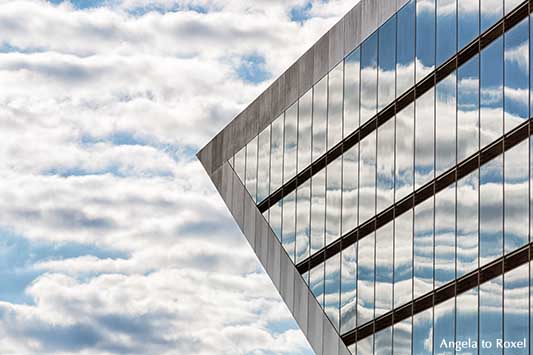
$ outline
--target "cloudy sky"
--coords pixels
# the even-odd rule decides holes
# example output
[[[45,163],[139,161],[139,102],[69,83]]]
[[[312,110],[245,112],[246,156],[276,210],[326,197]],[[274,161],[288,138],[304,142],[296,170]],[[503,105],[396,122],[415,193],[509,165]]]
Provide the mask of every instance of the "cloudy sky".
[[[313,353],[193,155],[358,1],[340,0],[120,0],[24,1],[0,0],[0,281],[0,353],[4,355],[49,354],[307,354]]]

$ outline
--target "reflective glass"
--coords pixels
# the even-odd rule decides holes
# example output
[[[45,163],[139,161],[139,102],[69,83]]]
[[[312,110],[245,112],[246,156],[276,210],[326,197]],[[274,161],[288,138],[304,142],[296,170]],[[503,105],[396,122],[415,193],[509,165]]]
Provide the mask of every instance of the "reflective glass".
[[[312,193],[311,200],[311,247],[310,251],[312,255],[323,248],[325,243],[325,215],[326,203],[325,188],[326,178],[325,169],[324,169],[312,177],[311,188]]]
[[[270,207],[269,214],[269,223],[271,227],[272,230],[280,242],[282,241],[282,205],[283,201],[281,199],[279,202]]]
[[[376,277],[375,296],[375,317],[378,317],[392,309],[393,301],[393,259],[394,255],[393,248],[393,222],[389,222],[388,224],[376,231],[376,260],[375,271]]]
[[[356,286],[357,282],[356,278],[357,272],[357,242],[355,244],[343,250],[342,249],[341,284],[341,298],[340,302],[341,316],[341,335],[356,327],[356,297],[357,291]]]
[[[523,355],[529,354],[528,347],[529,325],[529,263],[528,263],[504,274],[504,341],[509,342],[514,342],[516,346],[504,350],[504,354]]]
[[[302,171],[311,164],[312,142],[312,90],[310,90],[299,99],[298,131],[298,173]]]
[[[505,14],[507,14],[511,12],[516,6],[523,2],[522,0],[505,0]]]
[[[479,35],[479,19],[480,13],[479,6],[480,0],[457,0],[458,12],[458,49],[461,49],[469,43],[475,38]]]
[[[396,164],[395,165],[395,201],[399,201],[408,195],[413,192],[414,180],[414,104],[411,104],[396,115],[396,128],[395,151]]]
[[[502,350],[495,346],[498,339],[503,339],[503,301],[502,297],[503,293],[503,277],[499,277],[484,283],[479,286],[480,292],[479,301],[480,305],[479,312],[479,331],[480,341],[490,341],[494,346],[491,348],[484,348],[482,355],[489,354],[491,355],[502,354]]]
[[[455,54],[457,50],[457,46],[456,42],[457,38],[456,33],[457,23],[456,25],[457,17],[457,0],[437,0],[436,8],[437,14],[436,16],[437,20],[437,41],[436,45],[437,51],[437,66],[443,64],[448,59]]]
[[[328,259],[325,265],[325,286],[324,309],[328,317],[337,330],[339,329],[339,320],[340,298],[340,279],[341,275],[340,254],[336,254],[336,255]]]
[[[396,16],[394,16],[379,28],[379,43],[378,47],[379,53],[378,63],[379,67],[378,74],[378,112],[384,108],[395,99],[395,88],[396,44]]]
[[[257,192],[257,201],[260,202],[269,196],[270,168],[270,126],[269,126],[259,134],[258,139],[258,169]]]
[[[433,333],[433,309],[431,308],[423,312],[417,314],[413,316],[413,355],[432,355]]]
[[[504,0],[481,0],[480,6],[481,10],[481,32],[485,31],[493,25],[500,19],[502,18],[503,14],[503,5]]]
[[[415,0],[412,0],[400,10],[397,15],[397,56],[396,73],[397,77],[396,86],[396,93],[397,97],[401,96],[405,91],[414,85],[415,71],[415,66],[414,62],[415,54]]]
[[[297,162],[297,141],[298,107],[297,103],[295,103],[285,112],[285,127],[284,132],[285,136],[284,141],[284,165],[283,184],[289,181],[296,176]]]
[[[316,298],[321,307],[324,307],[324,275],[325,267],[324,262],[314,268],[310,271],[309,282],[309,287],[313,294]]]
[[[479,344],[478,335],[478,289],[475,288],[457,296],[456,307],[456,342],[470,342],[472,344],[476,343],[476,347],[472,346],[467,346],[457,352],[460,354],[469,354],[473,355],[478,353]]]
[[[375,340],[375,350],[374,355],[392,355],[392,327],[388,327],[376,333]]]
[[[312,126],[313,136],[312,140],[313,144],[313,148],[312,159],[314,160],[323,155],[326,151],[326,141],[327,119],[327,104],[328,78],[326,76],[315,85],[313,89],[313,121]]]
[[[479,150],[479,56],[477,55],[460,67],[458,71],[457,118],[457,163],[462,161]]]
[[[310,211],[311,207],[310,203],[311,181],[309,179],[303,184],[297,187],[297,202],[296,225],[296,245],[295,250],[296,264],[306,259],[309,255],[310,227]]]
[[[374,131],[360,142],[360,172],[359,183],[359,224],[363,223],[375,215],[376,199],[376,132]]]
[[[498,138],[503,134],[503,41],[501,36],[481,52],[480,75],[480,146],[483,147],[489,144]]]
[[[445,355],[455,355],[455,298],[453,298],[435,306],[434,313],[434,339],[433,343],[434,347],[434,354]]]
[[[342,140],[343,134],[343,90],[344,68],[344,62],[340,62],[335,68],[330,71],[329,76],[328,111],[328,124],[327,133],[328,137],[327,142],[328,149],[333,147]]]
[[[479,189],[479,178],[477,170],[458,181],[457,186],[457,276],[458,278],[471,271],[478,268],[478,211]]]
[[[345,71],[344,94],[344,137],[346,137],[353,132],[359,127],[360,93],[360,49],[356,48],[345,60]]]
[[[357,346],[357,354],[369,354],[369,355],[374,353],[374,336],[372,335],[358,341]]]
[[[377,214],[394,203],[394,177],[395,173],[394,158],[395,145],[394,138],[395,133],[394,120],[393,118],[378,128],[377,159]]]
[[[343,156],[342,203],[342,235],[343,235],[357,227],[358,223],[358,202],[359,192],[358,188],[359,174],[359,146],[358,144],[344,152]]]
[[[326,245],[328,245],[341,237],[341,220],[342,186],[342,157],[338,158],[327,166],[327,179],[326,202]]]
[[[529,217],[529,142],[525,140],[504,153],[504,236],[505,254],[510,252],[528,243],[529,227],[528,219]]]
[[[270,193],[274,192],[281,187],[283,178],[283,152],[284,146],[283,142],[284,132],[284,115],[282,114],[272,123],[271,128],[272,132],[271,137],[271,165],[270,170],[271,174],[270,189]]]
[[[456,198],[456,189],[454,183],[435,196],[435,285],[435,289],[455,279],[455,230],[456,220],[455,216]]]
[[[309,273],[310,275],[309,271],[306,271],[303,275],[302,273],[302,277],[304,281],[307,284],[305,285],[309,285]]]
[[[352,345],[348,347],[349,352],[353,355],[356,355],[356,344],[352,344]]]
[[[360,115],[361,119],[360,121],[362,126],[365,123],[377,113],[377,60],[378,55],[377,50],[378,44],[377,37],[377,33],[375,32],[362,44],[361,49],[361,106]]]
[[[396,308],[412,300],[413,282],[413,214],[411,209],[395,219],[395,231],[394,235],[395,239],[394,256],[394,307]]]
[[[452,167],[456,165],[456,141],[457,137],[456,130],[456,75],[453,73],[437,84],[436,93],[436,112],[435,127],[436,145],[435,150],[436,160],[435,162],[436,176],[438,176]]]
[[[434,204],[434,198],[432,197],[415,207],[414,230],[414,299],[433,290],[433,253],[434,249],[433,240]]]
[[[529,17],[521,22],[505,33],[505,72],[504,76],[505,80],[505,97],[504,101],[505,105],[505,132],[507,133],[524,121],[528,119],[529,113]]]
[[[421,79],[431,72],[435,67],[435,0],[417,0],[416,29],[416,78],[418,82]]]
[[[480,170],[480,264],[484,265],[493,260],[503,255],[503,156],[499,156],[481,167]]]
[[[433,88],[416,100],[416,105],[415,144],[415,189],[417,189],[434,178],[434,131],[435,127],[434,118],[434,112],[435,108],[434,101],[434,90]]]
[[[375,251],[375,234],[373,233],[359,240],[358,251],[358,267],[357,288],[358,292],[357,307],[357,322],[358,326],[363,324],[373,319],[374,317],[374,293],[375,269],[374,265]]]
[[[246,147],[243,147],[240,151],[235,154],[234,165],[234,170],[237,175],[243,184],[244,184],[245,180],[246,166]]]
[[[395,324],[393,330],[393,349],[394,355],[402,355],[411,354],[412,325],[412,318],[407,319]]]
[[[256,137],[247,144],[246,151],[246,188],[253,200],[257,203],[257,176],[258,142],[258,138]]]
[[[295,257],[296,229],[296,192],[294,191],[289,194],[283,199],[283,211],[282,234],[282,244],[285,250],[294,263]]]

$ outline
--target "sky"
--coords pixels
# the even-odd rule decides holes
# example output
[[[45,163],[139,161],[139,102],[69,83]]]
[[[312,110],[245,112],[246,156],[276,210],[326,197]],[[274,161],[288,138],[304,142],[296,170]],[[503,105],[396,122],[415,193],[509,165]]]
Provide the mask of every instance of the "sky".
[[[312,354],[311,349],[194,155],[357,2],[352,0],[138,0],[0,1],[0,280],[0,353],[4,355],[109,354]]]

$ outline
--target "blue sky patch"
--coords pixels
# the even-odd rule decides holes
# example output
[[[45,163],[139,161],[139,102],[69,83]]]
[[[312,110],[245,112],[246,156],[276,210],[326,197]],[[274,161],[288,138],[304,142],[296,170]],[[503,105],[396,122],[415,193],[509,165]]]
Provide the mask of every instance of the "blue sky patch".
[[[289,15],[291,21],[295,22],[302,23],[306,21],[311,18],[310,12],[312,8],[312,3],[309,1],[302,6],[295,7],[290,10]]]
[[[70,2],[76,9],[80,9],[81,10],[101,7],[106,6],[110,4],[110,0],[49,0],[50,3],[57,5],[66,2]]]
[[[237,69],[237,72],[240,78],[243,80],[256,84],[260,83],[270,78],[271,74],[266,70],[264,57],[256,54],[252,54],[243,57],[240,65]]]

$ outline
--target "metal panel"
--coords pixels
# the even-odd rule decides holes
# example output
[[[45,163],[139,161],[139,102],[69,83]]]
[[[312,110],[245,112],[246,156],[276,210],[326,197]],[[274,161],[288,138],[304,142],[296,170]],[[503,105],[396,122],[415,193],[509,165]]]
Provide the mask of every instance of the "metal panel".
[[[253,200],[250,195],[246,191],[244,198],[244,234],[249,242],[252,248],[255,249],[255,225],[256,227],[255,219],[257,212],[257,208]]]
[[[268,231],[270,228],[266,220],[262,217],[256,217],[256,244],[255,242],[256,248],[256,253],[265,269],[267,269],[268,257]]]
[[[324,351],[323,349],[324,354],[339,354],[339,336],[331,323],[328,319],[324,317],[324,324],[323,328],[324,336]]]
[[[296,271],[294,266],[286,253],[282,251],[281,256],[281,288],[280,293],[291,313],[294,313],[294,287],[295,273]]]
[[[298,63],[294,63],[285,73],[285,77],[286,97],[286,106],[288,107],[294,103],[298,99],[299,95],[298,85],[299,83],[299,68]]]
[[[297,63],[299,70],[299,97],[303,96],[312,86],[314,83],[313,79],[314,63],[314,48],[311,48],[299,59]]]
[[[363,41],[378,28],[378,15],[379,7],[378,0],[362,0],[362,14],[361,18],[362,26],[361,31],[362,29],[361,35],[362,41]],[[383,0],[388,1],[390,0]]]
[[[267,233],[268,246],[267,267],[267,272],[279,292],[280,289],[280,264],[281,246],[279,242],[274,234],[270,228],[268,228]]]
[[[237,223],[243,232],[244,228],[244,195],[245,189],[239,178],[233,178],[233,192],[232,207],[231,211]]]
[[[346,15],[344,19],[345,35],[344,53],[347,55],[360,45],[362,39],[361,36],[361,24],[362,6],[360,2]]]
[[[271,113],[273,117],[277,117],[281,113],[284,111],[286,103],[285,98],[286,100],[285,79],[285,74],[281,75],[272,85],[270,91],[271,89]]]
[[[397,3],[396,5],[397,0],[379,0],[379,7],[378,5],[379,10],[378,27],[385,23],[392,15],[394,15],[397,9]]]
[[[296,274],[294,282],[294,309],[293,314],[295,319],[303,333],[307,336],[308,332],[308,295],[310,292],[302,277],[298,274]]]
[[[314,50],[314,62],[313,79],[313,83],[317,82],[325,75],[326,75],[329,69],[329,35],[325,34],[315,45],[313,48]]]
[[[307,336],[311,346],[315,352],[316,355],[323,355],[323,323],[325,318],[325,314],[319,305],[316,299],[311,292],[308,292],[309,311],[308,326],[308,336]]]
[[[397,0],[397,10],[401,9],[403,6],[409,2],[409,0]]]
[[[271,101],[271,97],[272,93],[270,89],[269,88],[259,96],[259,105],[258,128],[258,132],[262,131],[270,124],[273,119]]]
[[[328,32],[329,38],[329,70],[336,66],[344,57],[344,42],[345,28],[344,19],[342,19]]]
[[[221,195],[227,206],[230,211],[232,210],[232,199],[233,177],[235,174],[228,162],[225,162],[220,170],[222,174],[221,179],[221,187],[219,187],[219,191],[221,191]]]
[[[339,349],[338,355],[352,355],[340,337],[338,337]]]

